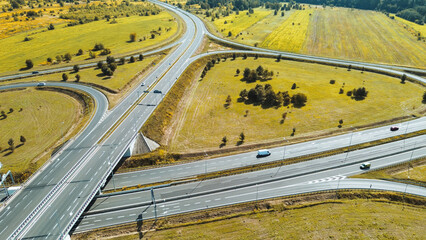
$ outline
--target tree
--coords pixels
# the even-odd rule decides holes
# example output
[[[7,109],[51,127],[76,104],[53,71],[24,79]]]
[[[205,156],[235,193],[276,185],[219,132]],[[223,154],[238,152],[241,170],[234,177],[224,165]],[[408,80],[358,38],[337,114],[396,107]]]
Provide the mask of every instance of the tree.
[[[280,62],[282,56],[281,55],[280,53],[277,57],[277,60],[275,61]]]
[[[120,59],[120,63],[121,65],[125,64],[125,58],[123,57],[121,58]]]
[[[235,60],[236,58],[236,54],[234,52],[232,55],[232,60]]]
[[[77,53],[77,56],[79,56],[83,54],[83,50],[81,49],[79,49]]]
[[[246,80],[248,80],[251,72],[249,68],[245,68],[243,74],[243,78]]]
[[[423,93],[423,98],[422,103],[426,104],[426,90],[424,94]]]
[[[228,37],[231,37],[232,36],[232,32],[230,30],[228,33]]]
[[[236,71],[236,75],[239,75],[240,74],[240,70],[238,68]]]
[[[13,153],[15,148],[14,141],[11,137],[8,141],[9,148]]]
[[[52,58],[48,57],[47,60],[48,63],[52,63],[53,62]]]
[[[115,62],[113,63],[108,64],[108,66],[111,70],[113,72],[115,72],[116,68],[117,70],[117,65]]]
[[[281,12],[281,17],[284,17],[284,12]]]
[[[74,65],[73,68],[74,72],[79,72],[80,68],[78,65]]]
[[[293,83],[292,87],[291,88],[292,90],[296,89],[297,85],[296,87],[296,83]]]
[[[232,96],[228,95],[226,101],[225,107],[228,108],[229,108],[230,104],[231,106],[232,99],[231,101],[231,97]]]
[[[20,141],[23,145],[26,141],[26,140],[24,136],[20,136]]]
[[[66,53],[64,56],[64,60],[67,61],[71,61],[72,57],[70,53]]]
[[[76,82],[79,82],[81,78],[79,74],[76,74],[75,77],[76,78]]]
[[[67,81],[68,79],[68,75],[65,73],[63,73],[62,76],[63,81]]]
[[[130,36],[130,42],[135,42],[136,40],[136,33],[131,33]]]
[[[340,119],[339,122],[339,124],[343,124],[343,119]]]
[[[401,83],[404,84],[405,84],[406,78],[406,74],[403,74],[401,77]]]
[[[362,100],[366,98],[368,93],[364,87],[361,87],[357,89],[353,89],[352,93],[354,98],[354,99],[358,100]]]
[[[48,26],[48,30],[54,30],[55,28],[53,24],[52,23]]]
[[[57,55],[56,58],[57,63],[58,63],[62,62],[63,58],[61,55]]]
[[[102,68],[103,64],[102,60],[101,62],[100,60],[97,64],[97,66],[99,69]]]
[[[259,65],[256,70],[256,73],[259,75],[263,75],[264,70],[262,66],[260,65]]]
[[[222,144],[225,145],[226,145],[227,141],[227,137],[225,135],[222,139]]]
[[[141,53],[139,56],[139,61],[141,61],[145,58],[144,57]]]
[[[243,142],[244,142],[245,138],[245,136],[243,132],[241,132],[240,137],[240,141]]]
[[[155,34],[153,32],[151,35],[151,39],[154,39],[155,38]]]
[[[25,62],[27,69],[29,69],[33,68],[33,64],[32,60],[28,59],[25,61]]]
[[[242,100],[245,101],[247,99],[248,93],[246,89],[243,89],[240,93],[239,95]]]
[[[296,107],[300,107],[304,106],[307,101],[307,96],[305,94],[301,93],[298,93],[292,96],[292,102]]]
[[[131,56],[129,61],[130,63],[134,63],[135,61],[135,60],[134,56]]]
[[[107,56],[106,61],[108,64],[114,63],[115,62],[115,58],[111,56]]]
[[[243,54],[243,58],[244,60],[247,59],[247,54]]]

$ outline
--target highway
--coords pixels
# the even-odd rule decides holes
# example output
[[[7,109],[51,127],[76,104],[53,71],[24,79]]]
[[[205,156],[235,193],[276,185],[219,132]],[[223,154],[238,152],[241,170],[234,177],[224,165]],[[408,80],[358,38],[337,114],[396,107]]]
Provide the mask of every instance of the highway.
[[[208,180],[154,189],[155,200],[157,204],[158,216],[165,216],[197,210],[200,207],[214,207],[294,194],[325,190],[333,190],[337,188],[336,184],[340,184],[339,188],[352,189],[370,187],[366,183],[373,184],[372,189],[380,189],[401,192],[406,186],[405,184],[383,183],[388,187],[380,188],[384,185],[376,184],[383,181],[371,180],[357,180],[345,179],[349,176],[359,174],[367,170],[360,170],[360,163],[367,161],[371,162],[371,171],[382,167],[405,162],[409,160],[426,156],[426,135],[406,140],[406,149],[401,148],[401,142],[388,143],[381,147],[373,147],[369,149],[358,150],[351,153],[347,159],[343,154],[275,168],[224,177]],[[143,219],[155,217],[144,210],[152,205],[151,191],[143,191],[111,196],[98,196],[90,208],[85,214],[75,232],[85,231],[109,225],[113,225],[135,221],[134,213],[143,213]],[[407,193],[426,196],[426,188],[410,186]],[[257,192],[257,197],[252,196]]]
[[[345,147],[373,141],[416,131],[423,130],[426,125],[426,117],[425,117],[406,122],[396,125],[400,127],[399,131],[390,131],[390,126],[385,126],[326,138],[279,147],[270,149],[271,153],[270,157],[260,158],[256,158],[257,152],[255,151],[216,158],[197,161],[188,163],[157,168],[113,175],[113,180],[109,181],[104,190],[111,190],[115,188],[119,188],[133,186],[140,184],[147,184],[172,180],[178,180],[184,178],[217,171],[226,170],[252,165],[281,160],[284,158],[292,158],[331,150]],[[404,148],[404,141],[400,141],[401,147]],[[351,151],[349,155],[354,154]]]
[[[271,53],[275,54],[280,55],[284,58],[295,59],[308,59],[312,61],[319,62],[332,62],[337,64],[357,66],[361,66],[379,68],[393,69],[399,71],[403,71],[410,72],[416,74],[422,75],[422,76],[426,75],[426,69],[421,69],[401,66],[385,64],[370,63],[339,59],[325,57],[321,57],[309,55],[292,53],[262,48],[251,46],[244,44],[235,42],[225,39],[218,37],[210,32],[206,27],[205,30],[207,33],[208,37],[216,41],[220,42],[239,48],[247,49],[252,50],[251,52]]]
[[[25,78],[30,77],[42,75],[60,72],[71,71],[73,71],[73,66],[63,66],[65,67],[51,68],[52,69],[38,70],[30,71],[17,74],[2,76],[0,76],[0,82],[3,81],[9,81],[15,79]],[[156,54],[165,50],[170,49],[182,43],[182,39],[178,40],[165,46],[149,51],[144,52],[143,55],[146,56]],[[88,68],[97,66],[97,62],[92,62],[94,63],[87,63],[79,65],[81,69],[82,68]],[[127,60],[131,59],[130,58],[130,56],[124,58]],[[138,57],[139,55],[138,53],[137,55],[133,55],[134,57]],[[33,73],[33,72],[37,72],[38,73]],[[106,61],[101,61],[104,62]]]
[[[215,193],[193,197],[188,197],[173,201],[165,201],[160,197],[156,196],[156,208],[151,204],[139,207],[121,210],[114,212],[109,212],[85,216],[75,230],[75,232],[82,232],[91,230],[95,228],[110,226],[122,223],[141,221],[154,218],[157,211],[157,217],[171,216],[175,214],[192,212],[206,209],[259,200],[278,197],[307,193],[340,189],[354,189],[377,190],[392,191],[422,196],[426,197],[426,191],[423,187],[385,181],[365,179],[344,179],[340,180],[324,181],[316,183],[303,182],[292,185],[287,185],[281,181],[265,184],[252,186],[244,188],[239,188],[229,191]]]
[[[107,106],[101,106],[101,100],[97,100],[97,109],[92,121],[76,139],[67,145],[61,153],[50,160],[50,164],[46,164],[24,187],[7,202],[7,206],[0,213],[0,239],[35,238],[57,239],[65,236],[97,193],[139,130],[180,75],[192,61],[190,60],[199,46],[206,31],[201,20],[179,9],[157,1],[152,1],[157,4],[176,12],[185,22],[187,30],[176,49],[165,58],[144,80],[146,86],[138,86],[119,104],[114,108],[106,112]],[[265,190],[263,197],[269,197],[267,191],[279,193],[279,191]],[[413,127],[423,122],[420,118],[418,123],[412,123]],[[234,191],[246,191],[245,187]],[[154,93],[153,90],[158,90],[162,93]],[[48,83],[49,87],[57,83]],[[293,148],[289,154],[297,150]],[[408,129],[412,129],[410,123]],[[313,153],[316,149],[311,149]],[[333,140],[339,142],[342,140]]]
[[[47,179],[53,187],[51,192],[47,191],[40,193],[36,190],[26,194],[24,199],[9,201],[7,208],[0,213],[4,220],[0,224],[2,231],[0,235],[1,239],[21,237],[30,238],[46,237],[55,239],[64,236],[69,230],[101,186],[104,180],[112,170],[140,128],[185,68],[185,63],[189,57],[193,55],[200,44],[204,33],[196,30],[195,24],[186,15],[179,13],[187,26],[187,30],[182,39],[183,44],[179,45],[145,80],[145,86],[136,88],[117,106],[105,115],[100,123],[86,137],[89,141],[81,156],[61,155],[61,161],[53,166],[61,171],[50,172],[60,178],[51,180],[51,176]],[[107,130],[111,128],[115,129],[102,144],[97,144]],[[41,178],[37,177],[31,182],[36,182],[37,187],[40,183]],[[155,94],[152,90],[160,90],[163,94]],[[17,204],[22,204],[25,208],[18,208]],[[73,164],[64,166],[64,162]],[[24,189],[33,189],[32,185]],[[121,124],[114,125],[119,120]],[[14,217],[9,216],[13,212]],[[123,114],[125,118],[120,118]]]

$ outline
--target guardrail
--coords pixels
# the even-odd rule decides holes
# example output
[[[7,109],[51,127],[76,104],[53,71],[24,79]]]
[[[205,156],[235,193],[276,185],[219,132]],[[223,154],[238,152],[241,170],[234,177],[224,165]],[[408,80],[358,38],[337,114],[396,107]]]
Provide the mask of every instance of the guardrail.
[[[46,203],[51,199],[51,198],[62,186],[75,171],[86,159],[87,155],[89,155],[93,150],[93,149],[98,146],[92,146],[83,156],[65,175],[55,186],[43,199],[37,206],[24,220],[13,232],[9,237],[8,239],[16,239],[20,235],[22,231],[28,224],[36,214],[40,212],[40,210],[44,208]]]

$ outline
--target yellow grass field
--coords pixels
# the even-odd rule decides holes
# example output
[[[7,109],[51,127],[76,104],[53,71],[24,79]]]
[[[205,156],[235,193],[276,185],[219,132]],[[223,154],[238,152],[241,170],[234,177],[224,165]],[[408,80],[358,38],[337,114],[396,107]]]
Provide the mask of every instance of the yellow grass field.
[[[290,210],[273,210],[269,212],[261,212],[201,224],[196,222],[187,226],[175,227],[168,229],[143,232],[143,239],[157,240],[164,239],[177,239],[194,240],[203,239],[207,240],[232,239],[244,240],[249,239],[258,240],[269,239],[359,239],[361,240],[378,239],[423,239],[426,233],[424,226],[426,219],[425,208],[418,206],[403,206],[386,202],[363,200],[344,200],[337,203],[322,204]],[[139,239],[138,235],[116,237],[107,239],[122,240]]]
[[[215,27],[225,36],[229,36],[228,35],[229,30],[232,34],[231,39],[235,38],[236,35],[242,32],[250,27],[260,21],[267,16],[274,13],[273,11],[260,8],[255,8],[253,14],[246,15],[248,11],[241,11],[238,16],[235,13],[228,16],[217,19],[213,22]],[[224,22],[227,21],[227,24]],[[209,19],[206,20],[209,21]],[[253,33],[256,34],[256,32]]]
[[[67,133],[70,129],[82,116],[82,108],[79,102],[68,95],[61,93],[49,91],[43,91],[29,88],[24,90],[16,91],[0,92],[0,111],[4,111],[8,117],[0,121],[0,146],[2,149],[0,152],[0,158],[3,165],[2,170],[8,170],[20,172],[28,168],[31,162],[38,156],[43,153],[47,153],[48,149],[59,140],[61,139],[63,133]],[[11,137],[14,141],[16,148],[14,152],[10,154],[8,141]],[[20,136],[24,136],[26,140],[25,144],[20,146]],[[12,113],[8,113],[10,108],[14,110]]]
[[[280,12],[276,15],[273,14],[273,11],[269,11],[272,12],[264,18],[243,31],[241,35],[234,39],[235,41],[254,46],[257,42],[258,46],[260,46],[267,36],[272,33],[277,25],[281,25],[286,19],[288,19],[295,10],[290,11],[286,11],[284,17],[282,17]]]
[[[0,13],[0,39],[6,38],[18,33],[24,32],[43,27],[46,27],[50,24],[57,24],[61,23],[68,22],[68,20],[58,18],[59,12],[67,12],[68,7],[62,7],[64,8],[59,7],[51,7],[31,9],[26,9],[16,10],[12,12]],[[25,16],[18,16],[19,21],[14,21],[14,18],[12,17],[12,13],[19,13],[28,11],[31,10],[38,12],[39,11],[43,11],[43,17],[38,17],[33,20]],[[53,13],[49,12],[53,11]]]
[[[256,143],[274,140],[291,139],[292,128],[296,128],[296,136],[314,135],[338,129],[339,120],[344,119],[343,128],[360,126],[398,117],[410,115],[426,108],[421,101],[425,88],[413,83],[400,84],[398,79],[373,73],[356,71],[315,64],[287,61],[277,62],[273,59],[257,59],[250,58],[246,60],[238,59],[234,61],[229,60],[215,65],[207,74],[203,80],[196,83],[187,97],[182,116],[177,120],[174,136],[168,145],[171,151],[178,152],[185,152],[198,151],[206,149],[218,149],[224,136],[228,139],[227,147],[235,147],[238,141],[240,133],[244,132],[246,138],[245,143]],[[307,95],[308,99],[307,105],[301,108],[274,107],[264,109],[260,106],[248,105],[238,101],[240,90],[253,88],[258,84],[271,84],[275,92],[280,91],[289,91],[290,95],[301,92]],[[241,81],[242,74],[235,76],[236,69],[243,71],[246,66],[255,70],[259,65],[274,71],[275,75],[272,80],[264,82],[248,83]],[[369,91],[367,99],[360,101],[356,101],[347,96],[345,92],[359,87],[364,87]],[[224,107],[225,100],[229,94],[232,100],[229,110]],[[287,113],[287,117],[284,123],[280,123],[283,113]],[[298,89],[291,90],[292,83],[297,83]],[[339,88],[344,88],[344,94],[339,94]],[[329,84],[331,79],[337,80],[335,84]],[[246,109],[249,115],[244,117]]]
[[[152,64],[161,61],[161,56],[156,55],[154,56],[145,57],[143,61],[138,60],[132,64],[127,62],[123,65],[119,64],[113,76],[110,77],[101,75],[102,71],[96,68],[81,69],[77,74],[73,71],[67,73],[69,77],[69,82],[75,81],[75,75],[78,74],[81,76],[80,82],[85,83],[91,83],[105,87],[115,91],[121,91],[124,87],[130,80],[133,77],[138,73],[148,67]],[[54,73],[56,74],[51,74],[34,77],[23,79],[24,82],[31,81],[62,81],[62,73]]]
[[[268,35],[265,39],[260,45],[262,47],[278,50],[293,52],[300,52],[306,38],[307,34],[308,27],[310,23],[310,19],[313,12],[312,8],[305,10],[298,10],[293,13],[287,20],[275,29],[272,33]]]
[[[265,17],[256,21],[244,19],[244,23],[236,21],[223,24],[225,19],[231,19],[235,18],[235,12],[226,18],[216,19],[212,25],[209,19],[205,19],[208,25],[216,29],[216,33],[226,37],[230,29],[236,28],[236,32],[244,33],[237,37],[233,30],[233,35],[230,39],[253,46],[256,42],[261,47],[298,53],[335,58],[415,67],[424,69],[426,60],[426,40],[417,41],[417,35],[420,31],[422,37],[426,37],[426,25],[421,26],[397,17],[394,20],[379,12],[342,8],[312,8],[306,7],[306,10],[296,10],[286,11],[284,18],[280,19],[280,11],[277,16],[273,16],[273,11]],[[268,11],[260,8],[254,12]]]
[[[372,11],[367,11],[339,8],[327,8],[322,10],[316,10],[313,15],[309,28],[305,44],[300,52],[302,53],[323,56],[372,62],[414,66],[424,68],[426,60],[426,43],[419,41],[408,31],[384,14]]]
[[[395,16],[395,19],[417,32],[420,32],[422,37],[426,37],[426,25],[420,25],[406,20],[399,17]]]
[[[0,40],[0,52],[2,52],[0,59],[0,72],[4,74],[16,72],[21,68],[25,67],[25,60],[30,58],[34,62],[35,70],[47,61],[48,56],[54,59],[58,55],[64,55],[69,52],[73,55],[72,62],[81,62],[89,57],[88,51],[93,48],[96,43],[103,43],[105,47],[111,49],[112,55],[123,54],[134,51],[153,46],[168,39],[176,34],[178,29],[176,20],[166,10],[157,15],[145,16],[134,16],[122,18],[118,18],[116,24],[111,24],[103,20],[75,26],[71,27],[65,27],[65,25],[59,25],[52,31],[48,31],[44,29],[36,30],[26,33],[17,34],[11,37]],[[137,33],[137,39],[147,37],[145,41],[128,43],[130,33]],[[157,35],[154,39],[150,39],[150,31],[157,30],[161,27],[161,35]],[[34,38],[31,41],[25,42],[23,40],[27,34]],[[77,57],[76,54],[80,48],[84,51],[83,55]],[[98,56],[98,59],[105,59],[105,56]],[[171,26],[170,32],[165,30]]]

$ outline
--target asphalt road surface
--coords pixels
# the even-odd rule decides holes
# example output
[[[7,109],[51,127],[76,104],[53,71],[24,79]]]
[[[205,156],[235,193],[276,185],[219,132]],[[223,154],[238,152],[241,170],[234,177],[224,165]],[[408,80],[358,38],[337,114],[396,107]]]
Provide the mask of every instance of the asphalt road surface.
[[[41,193],[34,191],[30,193],[37,195],[36,197],[26,194],[19,194],[19,200],[16,198],[9,202],[7,208],[0,213],[4,217],[4,221],[0,223],[0,238],[5,239],[13,233],[12,238],[18,237],[33,238],[48,238],[57,239],[67,233],[87,205],[96,193],[111,170],[121,157],[140,128],[173,84],[184,69],[188,58],[192,56],[202,41],[203,32],[197,31],[194,22],[183,13],[179,13],[186,23],[187,30],[183,37],[182,44],[177,47],[175,51],[168,55],[145,80],[145,86],[136,88],[116,107],[105,115],[91,133],[85,136],[88,141],[86,150],[81,152],[85,156],[60,156],[61,160],[51,165],[60,171],[50,173],[64,178],[58,180],[47,178],[43,179],[35,178],[33,182],[40,186],[40,180],[46,180],[53,188],[49,193],[48,189]],[[98,144],[98,140],[113,126],[114,131],[102,144]],[[113,124],[125,114],[125,117],[118,126]],[[155,94],[152,90],[159,90],[164,94]],[[65,162],[73,164],[66,166],[60,164]],[[25,208],[19,208],[15,204],[23,205]],[[130,107],[132,111],[125,113]],[[33,189],[31,185],[25,189]],[[73,149],[72,153],[77,152]]]
[[[234,155],[182,164],[140,171],[119,174],[115,174],[112,180],[109,181],[104,190],[111,190],[115,188],[121,188],[125,186],[135,186],[139,184],[147,184],[172,180],[178,180],[182,178],[218,171],[225,170],[280,160],[284,158],[292,158],[316,153],[363,143],[390,137],[402,134],[423,130],[426,125],[426,117],[398,124],[400,128],[398,131],[390,131],[390,126],[386,126],[357,132],[349,133],[332,137],[280,147],[270,149],[271,153],[270,157],[256,158],[257,152],[255,151]],[[404,147],[404,140],[397,143]],[[349,155],[353,155],[352,151]]]
[[[86,129],[79,135],[77,139],[66,146],[61,154],[56,157],[31,179],[18,194],[15,194],[0,213],[0,239],[17,238],[35,239],[40,238],[54,239],[61,238],[69,231],[100,188],[133,139],[137,132],[187,66],[191,63],[190,59],[200,45],[206,30],[201,20],[181,10],[157,1],[152,1],[174,11],[186,22],[187,30],[181,40],[181,44],[160,63],[157,67],[145,80],[145,86],[138,86],[118,105],[112,110],[107,112],[99,106],[97,110],[105,114],[95,114],[96,118],[91,121]],[[252,197],[244,197],[246,188],[242,188],[234,191],[241,191],[241,198],[246,200]],[[269,197],[267,191],[277,194],[279,190],[265,190],[262,197]],[[99,141],[109,129],[113,130],[104,141]],[[153,90],[158,90],[162,93],[154,93]],[[165,210],[162,214],[172,212]],[[220,204],[227,204],[226,200]]]

